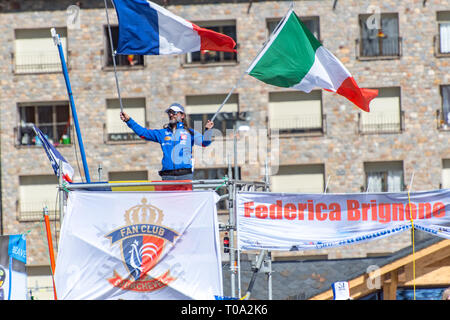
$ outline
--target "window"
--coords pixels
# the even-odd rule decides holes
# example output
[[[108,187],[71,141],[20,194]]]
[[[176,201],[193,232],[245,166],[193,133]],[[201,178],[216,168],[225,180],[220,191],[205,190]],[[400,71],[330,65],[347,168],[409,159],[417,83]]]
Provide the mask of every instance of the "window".
[[[189,118],[191,127],[200,132],[200,128],[203,129],[205,124],[208,119],[211,119],[225,99],[227,95],[203,95],[199,96],[186,96],[186,112]],[[227,129],[233,129],[233,124],[236,120],[239,112],[238,101],[238,95],[233,93],[214,120],[214,128],[220,131],[225,135]]]
[[[123,67],[144,66],[144,56],[140,55],[116,55],[115,58],[116,62],[116,66]],[[113,66],[112,54],[109,35],[109,31],[107,26],[104,27],[105,37],[105,42],[106,48],[105,52],[106,56],[104,57],[106,62],[105,67],[109,67]],[[119,30],[118,26],[111,26],[111,32],[113,43],[114,50],[116,49],[118,44],[118,34]]]
[[[366,177],[366,191],[371,192],[400,192],[404,190],[403,165],[402,161],[393,161],[391,162],[368,162],[364,164],[364,166]]]
[[[106,141],[111,142],[130,141],[141,140],[123,121],[121,121],[119,116],[120,110],[120,103],[118,99],[107,99],[107,109],[106,116],[107,114],[106,131]],[[143,126],[147,126],[146,117],[145,98],[123,98],[122,102],[125,112],[137,122]]]
[[[233,52],[221,52],[217,51],[201,50],[201,51],[189,53],[186,54],[186,64],[203,64],[226,63],[235,63],[237,60],[237,53]],[[219,33],[224,34],[230,37],[237,42],[236,29],[236,21],[211,21],[209,22],[205,22],[195,23],[199,26]]]
[[[221,179],[226,176],[228,176],[228,168],[217,168],[199,169],[195,168],[193,175],[194,180],[212,180]],[[228,210],[228,201],[229,200],[225,199],[218,202],[218,210]],[[216,191],[220,196],[229,192],[224,188],[220,188]],[[241,176],[241,169],[239,166],[238,171],[238,175],[237,179],[240,180]],[[234,168],[232,168],[232,177],[234,180]]]
[[[403,122],[402,120],[403,116],[400,107],[400,87],[394,87],[390,88],[378,88],[379,92],[378,96],[370,102],[370,112],[359,112],[359,132],[362,134],[397,133],[403,130],[402,126]]]
[[[71,131],[70,118],[70,113],[69,104],[66,102],[41,102],[43,103],[24,104],[20,104],[18,108],[20,119],[20,125],[17,131],[18,145],[40,145],[41,143],[38,138],[36,142],[36,137],[32,128],[25,124],[33,123],[37,126],[53,145],[64,144],[70,144]]]
[[[324,164],[318,164],[316,165],[294,165],[280,166],[277,174],[272,176],[272,186],[271,191],[274,192],[303,193],[322,193],[324,190]]]
[[[442,106],[441,110],[437,111],[438,128],[443,130],[450,129],[450,85],[444,85],[440,87],[440,92],[441,96]]]
[[[15,73],[35,73],[56,72],[61,71],[61,63],[58,50],[54,43],[48,28],[43,29],[19,29],[15,30]],[[57,28],[56,30],[60,37],[63,50],[66,61],[68,60],[67,53],[67,28]]]
[[[316,90],[309,93],[299,92],[301,91],[279,92],[274,92],[269,94],[269,125],[270,129],[278,129],[280,133],[296,133],[319,132],[323,132],[322,99],[322,94],[320,90]]]
[[[303,23],[314,36],[320,41],[320,21],[318,16],[314,16],[316,17],[300,17],[300,19]],[[267,25],[268,35],[271,35],[281,20],[281,18],[272,18],[267,20]]]
[[[147,181],[148,179],[148,172],[146,171],[131,171],[125,172],[121,171],[123,172],[109,172],[108,174],[109,180],[107,181]]]
[[[444,189],[450,188],[450,159],[445,159],[443,160],[442,179],[442,186],[440,186]]]
[[[39,175],[35,176],[19,176],[19,221],[34,221],[42,218],[43,210],[45,206],[48,208],[49,218],[54,219],[58,218],[57,205],[57,177],[54,175]]]
[[[400,56],[400,49],[401,39],[399,35],[398,17],[397,13],[386,13],[380,15],[379,25],[373,23],[369,18],[374,16],[369,14],[360,15],[359,20],[361,33],[359,41],[359,57],[396,57]]]
[[[445,55],[450,55],[450,11],[445,11],[441,12],[437,12],[438,32],[437,50],[438,54]]]

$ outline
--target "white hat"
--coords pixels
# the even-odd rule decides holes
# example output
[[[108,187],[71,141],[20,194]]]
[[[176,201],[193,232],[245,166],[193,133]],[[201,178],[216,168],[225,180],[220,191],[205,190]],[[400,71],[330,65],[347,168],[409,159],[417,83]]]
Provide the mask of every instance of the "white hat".
[[[164,111],[167,113],[170,111],[168,110],[172,110],[176,112],[180,112],[185,113],[184,107],[181,104],[177,103],[172,103],[170,107]]]

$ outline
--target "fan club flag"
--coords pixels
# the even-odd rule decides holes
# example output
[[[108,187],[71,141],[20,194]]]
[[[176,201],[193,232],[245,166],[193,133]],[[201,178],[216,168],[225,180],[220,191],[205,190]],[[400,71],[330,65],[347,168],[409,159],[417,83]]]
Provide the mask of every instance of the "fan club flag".
[[[59,177],[59,172],[60,168],[59,166],[59,162],[61,159],[62,169],[62,175],[64,180],[71,183],[74,173],[74,169],[59,152],[48,140],[39,128],[33,125],[33,129],[37,137],[41,142],[44,149],[50,161],[55,174]]]
[[[450,188],[432,191],[410,193],[410,203],[407,193],[310,194],[268,193],[256,193],[242,192],[237,194],[237,224],[239,249],[246,250],[273,250],[290,251],[327,248],[353,244],[378,239],[396,234],[412,228],[426,232],[436,236],[450,239]]]
[[[179,54],[204,50],[232,52],[237,52],[234,48],[236,44],[232,38],[226,35],[200,27],[172,13],[166,9],[150,1],[142,0],[114,0],[115,7],[119,23],[119,36],[116,54],[160,55],[171,54]]]
[[[0,300],[27,300],[27,288],[26,259],[26,240],[25,235],[8,235],[6,236],[0,236]]]
[[[208,300],[223,295],[221,258],[216,207],[219,196],[213,191],[127,192],[73,191],[69,193],[67,211],[63,221],[56,265],[55,280],[58,299],[68,299],[72,300],[87,299],[113,300],[118,299],[131,300],[152,299],[158,300],[183,299],[197,299]]]
[[[378,90],[359,88],[353,77],[343,64],[329,51],[321,44],[300,20],[292,9],[290,10],[277,27],[266,44],[246,72],[257,79],[271,85],[301,90],[308,93],[315,88],[320,88],[334,92],[345,97],[363,110],[369,112],[370,101],[378,95]]]

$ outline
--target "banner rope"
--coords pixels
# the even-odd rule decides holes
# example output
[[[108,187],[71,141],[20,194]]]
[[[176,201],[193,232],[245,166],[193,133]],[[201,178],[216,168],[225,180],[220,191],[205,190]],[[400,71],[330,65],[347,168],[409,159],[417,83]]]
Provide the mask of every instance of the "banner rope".
[[[215,188],[215,191],[217,191],[217,190],[225,185],[226,185],[227,181],[228,181],[228,177],[226,176],[222,177],[222,178],[224,181],[221,185]]]
[[[414,222],[411,209],[410,191],[408,188],[408,200],[409,210],[411,221],[412,231],[412,252],[413,262],[412,260],[413,266],[413,299],[416,300],[416,294],[415,275],[415,249],[414,226]]]

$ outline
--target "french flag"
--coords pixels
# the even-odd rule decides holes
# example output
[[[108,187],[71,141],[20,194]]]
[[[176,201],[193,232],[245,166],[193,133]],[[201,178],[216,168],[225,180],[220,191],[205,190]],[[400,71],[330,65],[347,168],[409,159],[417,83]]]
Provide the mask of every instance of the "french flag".
[[[119,24],[119,38],[116,53],[124,55],[132,54],[141,55],[154,55],[181,54],[203,50],[235,52],[236,43],[231,37],[206,29],[200,27],[174,14],[162,7],[150,1],[144,0],[113,0],[118,18]]]
[[[45,151],[49,159],[55,174],[55,175],[59,176],[59,170],[61,169],[63,179],[70,183],[74,182],[72,180],[74,173],[74,169],[51,143],[47,139],[40,129],[33,124],[33,129],[36,135],[40,140]],[[61,160],[62,168],[59,167],[59,160]]]

